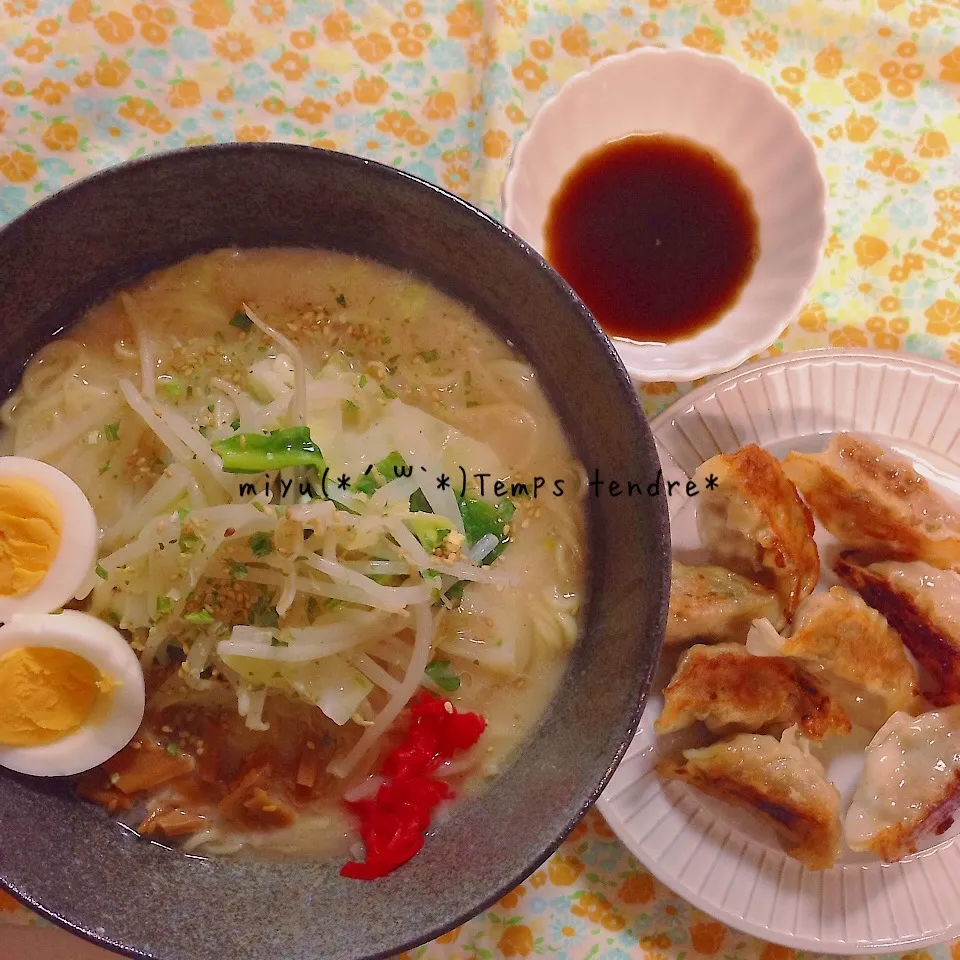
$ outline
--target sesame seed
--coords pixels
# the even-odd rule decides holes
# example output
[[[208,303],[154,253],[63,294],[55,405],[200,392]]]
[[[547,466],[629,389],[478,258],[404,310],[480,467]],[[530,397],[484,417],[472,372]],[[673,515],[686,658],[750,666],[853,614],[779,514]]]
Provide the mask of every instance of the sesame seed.
[[[173,733],[173,728],[168,725],[163,725],[161,728],[161,732],[168,734]]]
[[[453,706],[451,702],[447,700],[448,701],[444,701],[444,707],[445,711],[449,714],[453,714],[454,710]]]

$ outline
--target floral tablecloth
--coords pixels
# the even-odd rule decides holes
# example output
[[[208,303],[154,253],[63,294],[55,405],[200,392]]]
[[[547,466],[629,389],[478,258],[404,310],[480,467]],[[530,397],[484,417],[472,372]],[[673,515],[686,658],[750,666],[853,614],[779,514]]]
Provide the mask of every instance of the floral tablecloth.
[[[728,55],[775,87],[814,139],[829,186],[831,231],[823,269],[805,307],[770,352],[829,345],[901,350],[960,363],[960,3],[956,0],[553,0],[191,0],[0,0],[0,221],[6,221],[61,186],[105,166],[152,151],[215,141],[272,139],[305,143],[370,156],[441,184],[495,215],[511,148],[539,104],[571,76],[598,58],[644,44],[680,45]],[[412,955],[420,960],[551,955],[561,958],[696,958],[784,960],[794,952],[740,934],[708,918],[661,886],[629,856],[596,813],[592,813],[542,869],[488,912]],[[662,383],[641,388],[648,413],[660,411],[690,385]],[[28,923],[32,919],[0,893],[0,919]],[[928,954],[960,960],[960,941]]]

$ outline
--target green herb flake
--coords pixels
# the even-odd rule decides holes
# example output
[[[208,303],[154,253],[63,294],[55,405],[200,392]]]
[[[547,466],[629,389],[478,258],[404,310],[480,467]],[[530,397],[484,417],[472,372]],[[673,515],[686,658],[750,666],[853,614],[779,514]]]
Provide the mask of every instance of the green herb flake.
[[[427,363],[434,363],[439,357],[439,353],[435,348],[430,350],[420,352],[420,357]]]
[[[279,622],[279,617],[275,609],[271,607],[268,601],[265,597],[261,596],[251,607],[249,615],[250,622],[255,625],[269,628],[276,627]]]
[[[245,579],[248,574],[248,569],[246,565],[230,558],[227,558],[227,564],[233,579]]]
[[[185,507],[180,507],[182,508],[178,508],[177,513],[178,519],[181,524],[185,521],[189,513],[189,509]]]
[[[107,442],[117,442],[119,438],[119,422],[116,422],[105,425],[104,431]]]
[[[191,533],[187,534],[182,534],[179,540],[179,548],[181,552],[191,551],[198,543],[200,539],[198,535]]]
[[[358,405],[352,400],[344,401],[344,409],[346,413],[351,414],[358,414],[360,409]]]
[[[398,394],[390,388],[384,384],[381,384],[381,390],[384,395],[389,399],[393,399],[397,398]]]
[[[107,460],[101,467],[97,473],[101,476],[106,473],[111,469],[111,460]]]
[[[173,604],[172,599],[168,596],[162,595],[157,597],[156,608],[157,614],[162,616],[171,612]]]
[[[198,427],[198,431],[205,439],[208,434],[208,427],[203,425]]]
[[[443,660],[441,661],[435,661],[427,666],[425,673],[440,689],[449,692],[456,691],[460,686],[460,678],[451,668],[450,661]]]
[[[215,403],[210,403],[212,404],[208,404],[207,408],[208,412],[212,413],[215,412]]]
[[[365,387],[368,381],[366,374],[360,376],[358,383],[359,388],[362,389]]]
[[[98,563],[95,568],[95,572],[98,577],[104,580],[108,579],[109,575],[107,571],[102,565]]]
[[[271,647],[288,647],[289,643],[280,639],[276,637],[271,637]]]
[[[264,533],[256,533],[249,538],[250,548],[254,555],[259,557],[271,554],[274,550],[274,543],[271,535]]]
[[[238,431],[240,427],[240,418],[238,417],[231,421],[230,426],[233,431]]]
[[[166,751],[171,757],[175,757],[180,755],[182,751],[180,746],[174,742],[169,742],[166,747]]]
[[[253,325],[253,323],[247,315],[241,311],[237,311],[230,320],[230,325],[245,332],[250,330]]]
[[[252,505],[261,513],[265,513],[265,508],[261,501],[252,501]]]

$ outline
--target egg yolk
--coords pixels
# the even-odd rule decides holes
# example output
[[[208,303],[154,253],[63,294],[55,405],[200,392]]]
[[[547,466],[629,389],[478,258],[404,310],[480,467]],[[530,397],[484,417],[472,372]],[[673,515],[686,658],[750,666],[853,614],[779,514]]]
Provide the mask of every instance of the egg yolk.
[[[8,652],[0,658],[0,744],[19,747],[44,745],[56,741],[80,728],[93,711],[101,692],[109,692],[111,686],[96,667],[83,657],[64,649],[39,647],[21,647]]]
[[[18,478],[0,480],[0,596],[17,597],[28,593],[37,587],[51,568],[60,547],[63,527],[62,512],[56,500],[41,486],[33,481]]]

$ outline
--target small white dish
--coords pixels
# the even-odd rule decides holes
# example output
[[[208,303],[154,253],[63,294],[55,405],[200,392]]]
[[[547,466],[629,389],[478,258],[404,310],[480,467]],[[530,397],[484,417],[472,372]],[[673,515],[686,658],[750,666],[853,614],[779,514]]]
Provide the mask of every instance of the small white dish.
[[[716,152],[735,169],[753,198],[760,228],[760,255],[738,300],[718,321],[689,338],[665,344],[613,339],[627,370],[640,381],[686,381],[732,369],[772,344],[795,316],[819,267],[827,232],[825,206],[827,193],[813,145],[801,129],[793,111],[762,81],[741,71],[731,60],[690,50],[647,47],[606,58],[574,77],[537,112],[515,148],[503,190],[503,222],[541,254],[545,251],[544,229],[553,196],[581,158],[613,140],[639,133],[660,133],[689,138]]]
[[[813,873],[786,855],[772,830],[745,811],[700,794],[688,785],[661,780],[654,767],[662,755],[694,744],[680,741],[690,731],[661,738],[652,730],[663,704],[662,691],[678,654],[666,650],[634,738],[597,806],[623,843],[662,883],[703,911],[741,931],[799,950],[850,956],[900,951],[941,943],[960,935],[960,824],[926,842],[916,855],[887,865],[871,854],[845,851],[832,869]],[[917,470],[948,491],[960,491],[960,370],[947,364],[890,352],[814,350],[753,364],[690,392],[651,423],[663,471],[661,493],[674,481],[668,501],[673,556],[688,562],[704,562],[696,521],[697,498],[683,495],[687,478],[709,457],[753,442],[782,458],[789,450],[820,451],[837,431],[865,433],[886,448],[909,457]],[[828,777],[840,791],[844,814],[863,769],[863,750],[871,737],[860,728],[818,750]],[[819,525],[816,537],[823,558],[835,542]],[[817,592],[838,582],[825,563]]]

